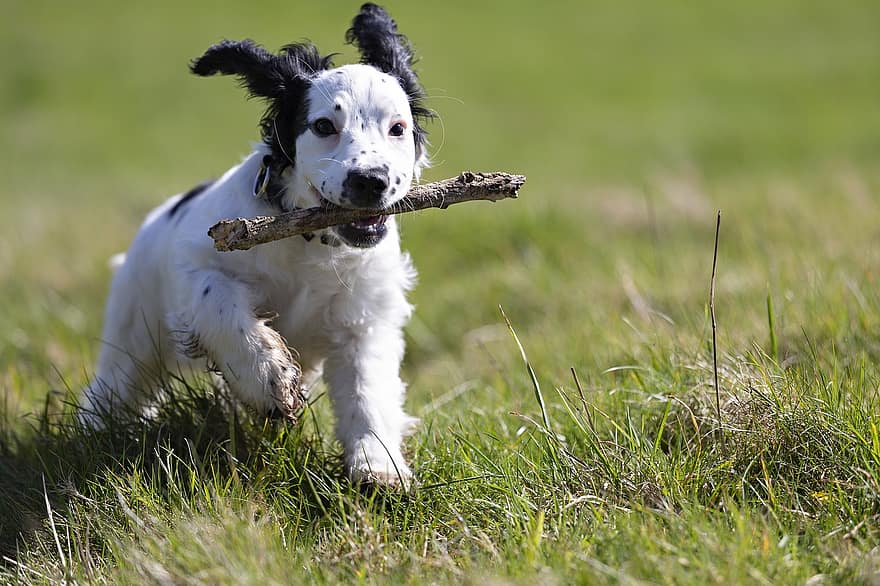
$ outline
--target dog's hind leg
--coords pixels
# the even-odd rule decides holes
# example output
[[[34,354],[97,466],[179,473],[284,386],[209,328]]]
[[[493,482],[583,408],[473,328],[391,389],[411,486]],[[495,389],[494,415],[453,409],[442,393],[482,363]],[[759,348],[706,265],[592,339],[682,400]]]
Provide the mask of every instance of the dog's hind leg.
[[[102,428],[109,416],[139,414],[145,403],[151,399],[161,377],[163,358],[168,349],[162,347],[162,340],[166,338],[163,324],[156,320],[151,321],[144,312],[142,304],[127,291],[119,290],[125,287],[124,279],[116,279],[108,302],[99,358],[94,378],[90,384],[83,390],[78,413],[79,420],[92,428]]]
[[[189,290],[184,292],[178,306],[188,308],[174,317],[176,334],[182,351],[190,355],[203,353],[214,366],[221,371],[230,388],[243,400],[265,414],[280,413],[286,419],[295,420],[303,403],[299,390],[301,371],[281,335],[267,324],[267,319],[256,316],[256,304],[253,293],[248,286],[218,271],[204,270],[194,272],[188,283]]]

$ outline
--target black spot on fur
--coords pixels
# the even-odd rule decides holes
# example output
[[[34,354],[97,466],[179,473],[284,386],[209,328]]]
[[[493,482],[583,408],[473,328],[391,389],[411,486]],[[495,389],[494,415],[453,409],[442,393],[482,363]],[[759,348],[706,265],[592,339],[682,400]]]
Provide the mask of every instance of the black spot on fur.
[[[395,180],[395,184],[398,185],[402,184],[401,183],[401,178],[399,177],[398,176]]]
[[[209,285],[205,287],[202,293],[202,296],[205,297],[209,294],[211,290],[211,286]]]
[[[361,150],[360,153],[362,155],[366,154],[366,151],[365,150]]]
[[[331,234],[325,233],[321,235],[320,240],[321,243],[332,247],[336,247],[340,245],[340,240]]]
[[[212,185],[214,181],[212,179],[199,184],[191,189],[182,196],[180,198],[172,207],[168,212],[168,219],[173,218],[177,212],[181,210],[188,202],[199,195]]]
[[[340,111],[341,109],[341,105],[339,104],[335,104],[334,109],[336,111]]]

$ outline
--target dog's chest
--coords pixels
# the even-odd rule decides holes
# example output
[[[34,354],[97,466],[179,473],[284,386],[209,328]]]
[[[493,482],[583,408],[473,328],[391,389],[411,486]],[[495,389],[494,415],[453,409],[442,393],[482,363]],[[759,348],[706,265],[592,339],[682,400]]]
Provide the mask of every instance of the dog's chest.
[[[330,350],[368,333],[378,328],[400,328],[412,310],[404,297],[415,276],[408,257],[400,253],[394,223],[389,223],[392,231],[378,247],[367,250],[333,248],[299,239],[290,239],[261,246],[251,254],[235,257],[238,264],[230,268],[250,285],[257,298],[257,311],[276,316],[270,323],[300,355],[304,368],[311,358],[318,362]]]
[[[272,325],[296,348],[324,348],[333,341],[340,331],[355,327],[371,313],[366,306],[365,290],[370,288],[369,280],[355,264],[329,262],[321,265],[311,264],[300,265],[286,274],[275,273],[265,282],[265,311],[277,315]]]

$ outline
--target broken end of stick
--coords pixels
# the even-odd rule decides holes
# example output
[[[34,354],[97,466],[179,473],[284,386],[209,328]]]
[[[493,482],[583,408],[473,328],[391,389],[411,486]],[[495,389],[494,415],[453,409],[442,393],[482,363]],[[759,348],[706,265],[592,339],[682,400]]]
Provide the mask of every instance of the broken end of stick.
[[[526,182],[526,175],[512,174],[502,172],[482,173],[478,172],[464,171],[456,178],[456,182],[464,187],[471,187],[477,184],[485,190],[485,196],[481,199],[487,199],[494,202],[506,198],[517,198],[519,191]]]
[[[214,241],[214,248],[218,251],[229,251],[233,250],[229,243],[240,237],[240,228],[242,224],[241,220],[222,220],[213,226],[208,230],[208,234]]]

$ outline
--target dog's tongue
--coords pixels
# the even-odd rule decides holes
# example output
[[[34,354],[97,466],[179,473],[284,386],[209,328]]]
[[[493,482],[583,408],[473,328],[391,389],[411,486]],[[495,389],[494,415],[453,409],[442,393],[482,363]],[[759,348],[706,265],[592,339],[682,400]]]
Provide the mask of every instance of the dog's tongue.
[[[370,216],[362,219],[356,220],[351,224],[358,228],[366,228],[376,226],[383,224],[386,220],[388,216],[380,215]]]

